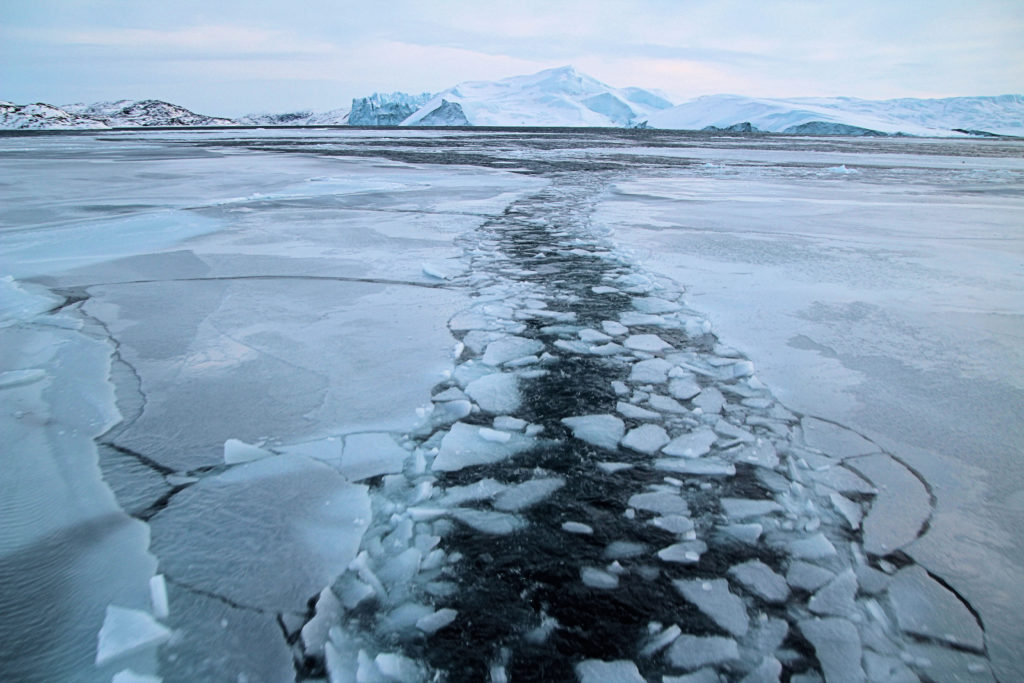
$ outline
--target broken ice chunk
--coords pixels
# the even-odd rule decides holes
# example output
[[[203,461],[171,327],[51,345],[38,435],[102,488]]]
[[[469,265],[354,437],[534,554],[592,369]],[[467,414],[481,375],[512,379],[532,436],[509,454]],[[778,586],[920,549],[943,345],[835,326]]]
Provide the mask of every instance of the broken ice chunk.
[[[924,525],[932,513],[931,496],[919,478],[904,465],[887,455],[879,454],[847,460],[847,464],[870,480],[877,488],[878,493],[867,515],[862,522],[864,538],[864,549],[868,554],[884,556],[917,539]]]
[[[626,326],[616,321],[609,321],[611,320],[601,322],[602,329],[608,334],[614,336],[620,336],[628,334],[629,330]]]
[[[766,515],[783,510],[782,506],[771,500],[757,500],[733,498],[722,498],[720,501],[722,508],[727,517],[731,520],[741,521],[751,517],[757,517]]]
[[[514,412],[520,405],[521,399],[519,390],[518,379],[514,374],[506,373],[491,373],[478,378],[472,381],[466,386],[465,391],[484,411],[494,414],[501,414]]]
[[[664,428],[657,425],[646,424],[629,431],[621,441],[622,445],[633,450],[650,455],[655,453],[670,440]]]
[[[151,551],[160,558],[162,570],[198,591],[214,594],[235,603],[276,612],[304,610],[309,597],[333,581],[355,557],[372,514],[367,487],[350,483],[336,470],[319,461],[296,455],[282,455],[232,467],[217,475],[209,475],[174,496],[165,509],[151,519],[152,539]],[[244,564],[245,572],[231,570]]]
[[[506,489],[507,485],[492,478],[485,478],[472,483],[461,486],[453,486],[446,489],[443,497],[437,501],[439,505],[448,506],[456,506],[471,501],[492,498]]]
[[[757,438],[754,444],[745,446],[738,451],[735,457],[736,461],[755,465],[760,467],[773,468],[779,464],[779,459],[774,445],[769,441],[762,438]]]
[[[643,420],[660,420],[664,417],[660,413],[648,410],[624,401],[618,401],[616,405],[617,412],[630,419]]]
[[[750,545],[755,544],[758,540],[763,532],[763,528],[762,524],[751,523],[747,524],[732,524],[723,526],[719,528],[722,533],[740,542]]]
[[[724,397],[720,391],[713,387],[707,387],[699,395],[694,398],[692,402],[695,407],[699,408],[706,414],[715,414],[720,413],[725,403]]]
[[[637,494],[632,495],[628,502],[630,507],[656,513],[660,515],[669,515],[676,514],[686,516],[690,514],[686,500],[676,493],[665,491],[656,491]]]
[[[151,605],[154,616],[158,618],[166,618],[169,614],[169,608],[165,578],[162,574],[152,576],[149,582]]]
[[[582,341],[593,343],[606,343],[611,341],[612,337],[596,330],[587,328],[579,331],[578,335]]]
[[[688,474],[708,476],[733,476],[737,472],[733,464],[712,457],[703,458],[660,458],[655,461],[654,465],[657,469]]]
[[[730,638],[718,637],[701,637],[683,634],[673,643],[666,653],[666,658],[672,666],[686,670],[698,669],[704,666],[723,663],[738,659],[739,655],[736,641]]]
[[[641,675],[634,662],[627,660],[606,661],[598,660],[585,660],[575,665],[575,671],[580,683],[608,683],[612,682],[619,683],[645,683],[645,679]]]
[[[810,563],[801,561],[797,561],[792,563],[786,575],[786,580],[789,585],[795,588],[810,591],[815,591],[833,578],[832,572]]]
[[[661,683],[721,683],[721,679],[717,671],[713,668],[709,667],[705,667],[686,675],[676,676],[664,675],[661,680]]]
[[[663,340],[657,335],[651,334],[641,334],[639,335],[630,335],[623,343],[624,347],[634,350],[656,353],[673,347]]]
[[[148,613],[138,610],[108,605],[104,621],[99,633],[95,663],[100,666],[115,658],[133,653],[149,647],[153,647],[167,641],[171,635],[171,631],[159,623]]]
[[[341,603],[330,587],[326,587],[321,592],[316,603],[316,614],[301,629],[302,644],[306,652],[316,655],[322,654],[327,641],[330,628],[336,622],[340,621],[342,613]]]
[[[896,574],[889,587],[889,594],[900,628],[911,634],[947,642],[957,646],[971,648],[980,652],[984,650],[984,635],[975,618],[957,596],[936,581],[921,567],[916,565],[905,568]]]
[[[620,418],[609,414],[600,414],[563,418],[562,422],[572,430],[574,437],[596,446],[610,450],[615,450],[625,431],[624,423]]]
[[[358,481],[383,474],[400,473],[410,453],[397,444],[393,436],[385,431],[377,433],[359,433],[346,436],[340,464],[337,469],[347,478],[352,481]]]
[[[669,393],[678,400],[690,400],[702,392],[701,388],[694,380],[687,378],[675,378],[670,381],[668,387]]]
[[[504,363],[528,356],[539,354],[544,348],[544,344],[537,340],[514,336],[504,338],[493,341],[487,345],[482,361],[487,364],[496,367]]]
[[[702,541],[688,541],[671,545],[658,551],[657,555],[662,561],[683,564],[695,564],[700,561],[700,557],[707,551],[707,545]]]
[[[131,669],[124,669],[113,676],[110,683],[162,683],[162,678],[158,676],[152,675],[139,674]]]
[[[632,311],[621,312],[619,318],[622,323],[629,326],[665,326],[667,322],[662,316],[653,314],[648,314]]]
[[[812,613],[824,616],[849,616],[856,612],[856,605],[854,600],[858,587],[856,576],[852,569],[847,569],[833,578],[830,582],[818,590],[811,598],[808,603],[808,607]]]
[[[619,583],[618,577],[603,570],[592,567],[583,567],[581,570],[581,579],[585,585],[593,588],[604,589],[613,589],[618,587]]]
[[[451,513],[454,518],[480,532],[493,535],[507,535],[526,527],[526,522],[518,516],[494,511],[458,508]]]
[[[795,541],[789,544],[788,549],[792,556],[799,559],[820,559],[836,555],[836,550],[832,543],[820,532],[812,536]]]
[[[565,531],[571,533],[586,535],[590,535],[593,534],[593,528],[586,524],[573,521],[566,521],[560,527]]]
[[[449,608],[444,608],[419,618],[416,622],[416,627],[425,633],[432,634],[452,623],[457,616],[457,611]]]
[[[755,439],[754,435],[748,431],[734,425],[724,420],[720,419],[714,424],[714,431],[721,435],[747,443],[754,443]]]
[[[652,525],[674,534],[680,535],[684,535],[694,531],[694,523],[689,517],[681,515],[668,515],[654,518],[650,522]]]
[[[664,413],[677,414],[685,414],[690,411],[673,398],[657,394],[652,394],[648,400],[649,405],[656,410]]]
[[[690,458],[695,458],[703,455],[709,451],[712,445],[717,440],[717,436],[710,428],[702,427],[694,431],[676,438],[663,448],[662,452],[667,455]]]
[[[645,646],[641,649],[641,654],[646,657],[652,656],[666,647],[682,634],[681,628],[674,624],[651,638]]]
[[[674,580],[673,584],[677,591],[719,626],[734,636],[743,637],[749,629],[749,620],[743,600],[731,592],[726,579],[697,579],[695,580]]]
[[[421,673],[416,663],[405,656],[393,653],[379,653],[373,661],[375,667],[386,680],[404,682],[421,680]]]
[[[499,510],[506,511],[518,511],[531,506],[543,500],[566,484],[563,478],[548,478],[529,480],[508,488],[497,495],[494,502],[494,507]]]
[[[534,441],[527,436],[510,433],[510,439],[505,443],[498,443],[487,441],[480,436],[478,427],[457,421],[442,439],[440,449],[432,465],[434,471],[455,471],[471,466],[498,462],[529,448]]]
[[[652,358],[634,363],[630,372],[629,381],[642,384],[657,384],[667,381],[668,373],[672,366],[666,360],[659,358]]]
[[[480,427],[478,431],[480,437],[485,440],[496,443],[506,443],[511,440],[511,433],[504,431],[492,429],[485,427]]]
[[[523,431],[527,425],[527,421],[507,415],[499,415],[494,418],[493,423],[494,428],[507,431]]]
[[[837,492],[830,493],[830,500],[832,504],[848,523],[851,529],[855,530],[859,528],[862,518],[863,513],[859,504],[855,503]]]
[[[746,675],[739,683],[778,683],[782,670],[782,665],[780,661],[772,656],[767,656],[762,659],[760,664]]]
[[[678,303],[657,297],[638,297],[633,299],[631,303],[635,309],[643,313],[656,314],[670,313],[678,311],[682,308]]]
[[[253,461],[268,457],[272,457],[274,453],[254,445],[246,443],[237,439],[227,439],[224,444],[223,458],[226,464],[239,464]]]
[[[449,280],[463,272],[464,268],[460,265],[452,263],[423,263],[421,267],[423,274],[431,278],[442,280]]]
[[[830,683],[861,683],[866,679],[861,665],[862,649],[859,633],[854,625],[845,619],[829,618],[825,619],[806,619],[799,622],[800,630],[814,648],[826,680]]]
[[[753,594],[770,603],[780,603],[785,602],[789,595],[789,587],[785,579],[774,571],[766,564],[755,559],[729,568],[727,574]]]

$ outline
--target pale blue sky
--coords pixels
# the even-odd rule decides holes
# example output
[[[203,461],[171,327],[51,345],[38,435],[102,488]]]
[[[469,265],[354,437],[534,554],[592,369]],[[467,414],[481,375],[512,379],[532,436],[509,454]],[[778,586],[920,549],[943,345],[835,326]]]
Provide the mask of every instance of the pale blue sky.
[[[317,0],[161,0],[4,0],[0,5],[0,98],[19,103],[42,101],[56,104],[109,99],[163,98],[207,114],[233,116],[248,112],[347,107],[351,98],[379,90],[438,91],[464,80],[495,79],[568,64],[614,86],[657,87],[677,101],[704,94],[727,93],[761,96],[811,96],[844,95],[873,98],[1024,93],[1024,0],[597,0],[437,1],[391,0],[381,3]]]

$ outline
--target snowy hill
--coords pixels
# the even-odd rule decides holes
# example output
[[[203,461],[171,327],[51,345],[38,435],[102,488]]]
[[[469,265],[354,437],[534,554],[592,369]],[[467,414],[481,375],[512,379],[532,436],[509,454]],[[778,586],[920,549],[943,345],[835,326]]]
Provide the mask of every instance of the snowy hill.
[[[265,113],[244,115],[235,120],[239,125],[264,126],[311,126],[346,125],[349,113],[349,109],[342,108],[316,113],[308,110],[273,114]]]
[[[41,103],[18,105],[7,102],[0,102],[0,129],[104,129],[109,127],[104,123],[95,119],[71,113],[60,108]]]
[[[469,126],[578,126],[623,127],[633,125],[672,104],[654,93],[637,88],[616,89],[566,66],[529,75],[508,78],[493,82],[483,81],[466,82],[437,94],[400,125],[439,125],[435,121],[457,116],[456,106]]]
[[[759,131],[801,134],[856,134],[875,133],[932,136],[948,136],[957,132],[984,132],[1002,135],[1024,135],[1024,95],[1008,95],[989,97],[961,97],[941,99],[900,99],[879,101],[850,98],[800,98],[784,99],[754,98],[732,95],[714,95],[702,97],[656,113],[648,118],[648,124],[655,128],[696,130],[712,127],[723,130],[746,122]]]
[[[186,126],[237,125],[231,119],[212,117],[198,114],[177,105],[157,100],[120,100],[88,104],[78,103],[59,107],[42,103],[19,105],[0,101],[0,129],[103,129],[113,127]]]
[[[183,107],[163,101],[150,99],[137,101],[124,100],[86,104],[81,103],[65,105],[61,108],[72,114],[99,120],[112,127],[188,126],[237,125],[233,120],[197,114]]]

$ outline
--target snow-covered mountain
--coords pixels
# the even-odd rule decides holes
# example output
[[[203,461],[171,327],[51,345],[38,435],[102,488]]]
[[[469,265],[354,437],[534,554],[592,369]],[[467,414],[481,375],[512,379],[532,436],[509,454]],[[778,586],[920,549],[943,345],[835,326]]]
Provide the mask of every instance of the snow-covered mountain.
[[[940,99],[917,99],[909,98],[880,101],[841,97],[833,98],[796,98],[786,99],[754,98],[732,95],[715,95],[697,98],[648,117],[648,125],[655,128],[697,130],[709,127],[723,130],[746,123],[758,131],[801,134],[871,134],[875,133],[931,136],[970,132],[1024,136],[1024,95],[1008,95],[989,97],[960,97]]]
[[[313,126],[346,125],[348,121],[349,108],[340,108],[323,112],[314,112],[307,110],[273,114],[265,113],[245,115],[234,120],[240,125],[265,126]]]
[[[213,117],[197,114],[183,107],[159,100],[150,99],[137,101],[123,100],[86,104],[80,103],[64,105],[61,108],[69,113],[98,120],[112,127],[188,126],[204,126],[237,125],[232,119]]]
[[[104,129],[109,127],[104,123],[95,119],[71,113],[63,109],[42,103],[19,105],[7,102],[0,102],[0,129]]]
[[[508,78],[497,81],[481,81],[465,82],[437,94],[404,121],[400,125],[439,125],[438,121],[466,119],[461,125],[488,126],[577,126],[626,127],[648,118],[656,112],[671,107],[671,103],[655,93],[637,88],[616,89],[566,66],[529,75]]]
[[[157,100],[120,100],[87,104],[80,103],[58,106],[41,103],[18,105],[7,102],[0,102],[0,129],[102,129],[114,127],[201,126],[238,125],[233,120],[197,114],[180,106]]]

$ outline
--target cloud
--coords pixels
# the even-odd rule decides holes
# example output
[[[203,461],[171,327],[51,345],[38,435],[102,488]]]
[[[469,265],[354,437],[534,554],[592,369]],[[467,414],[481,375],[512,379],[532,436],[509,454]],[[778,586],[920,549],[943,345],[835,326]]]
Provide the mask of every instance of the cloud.
[[[43,34],[50,43],[108,48],[145,54],[162,53],[195,53],[207,55],[220,55],[243,56],[247,54],[326,55],[339,51],[339,47],[327,41],[315,40],[282,31],[231,25],[199,25],[176,29],[123,28],[51,31]]]

